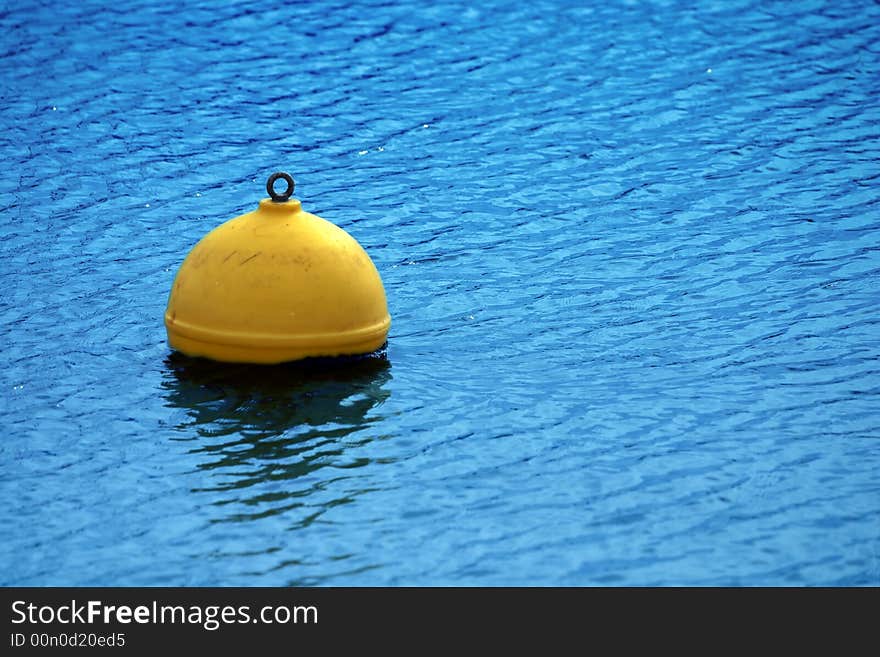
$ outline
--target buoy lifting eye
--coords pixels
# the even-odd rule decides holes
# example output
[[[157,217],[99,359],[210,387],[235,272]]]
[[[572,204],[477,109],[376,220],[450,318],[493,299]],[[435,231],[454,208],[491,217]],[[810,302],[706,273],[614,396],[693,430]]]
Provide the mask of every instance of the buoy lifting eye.
[[[292,195],[295,187],[294,179],[287,172],[275,172],[268,179],[266,187],[267,191],[273,202],[280,203],[286,202]],[[274,186],[275,182],[279,179],[282,179],[286,181],[287,187],[285,191],[280,194],[275,191]]]

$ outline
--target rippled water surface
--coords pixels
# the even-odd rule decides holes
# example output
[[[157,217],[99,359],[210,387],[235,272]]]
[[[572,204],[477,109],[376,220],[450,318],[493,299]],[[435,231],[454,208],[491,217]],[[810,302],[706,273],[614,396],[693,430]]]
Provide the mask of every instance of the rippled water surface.
[[[158,0],[66,3],[0,0],[0,277],[0,527],[0,583],[17,585],[784,584],[880,585],[880,4],[867,2],[453,2],[177,3]],[[385,360],[279,368],[223,367],[173,356],[161,321],[173,276],[188,250],[212,227],[257,205],[269,172],[290,170],[305,208],[345,227],[368,250],[383,277],[393,321]]]

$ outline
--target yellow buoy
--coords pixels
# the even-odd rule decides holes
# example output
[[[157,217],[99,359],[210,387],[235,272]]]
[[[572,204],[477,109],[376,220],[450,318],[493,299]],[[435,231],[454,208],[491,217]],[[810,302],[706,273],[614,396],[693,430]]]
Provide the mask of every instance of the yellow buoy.
[[[375,351],[385,343],[390,324],[385,293],[379,273],[367,253],[348,233],[330,222],[302,210],[300,200],[290,199],[295,183],[289,175],[282,172],[271,175],[266,187],[271,198],[261,200],[257,209],[230,220],[211,231],[192,250],[179,268],[168,300],[165,321],[170,347],[186,354],[221,361],[271,364],[311,357],[361,354]],[[275,193],[274,184],[279,178],[288,182],[284,194]]]

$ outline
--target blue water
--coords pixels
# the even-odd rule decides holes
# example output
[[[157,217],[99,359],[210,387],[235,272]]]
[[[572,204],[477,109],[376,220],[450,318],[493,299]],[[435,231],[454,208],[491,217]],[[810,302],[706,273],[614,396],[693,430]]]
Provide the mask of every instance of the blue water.
[[[836,1],[613,2],[222,2],[4,0],[0,5],[0,346],[0,583],[8,585],[680,585],[879,585],[880,572],[880,4]],[[268,175],[279,168],[293,172],[304,208],[342,225],[366,248],[383,276],[393,321],[385,360],[254,371],[174,357],[166,344],[163,315],[173,276],[189,249],[212,227],[257,205]]]

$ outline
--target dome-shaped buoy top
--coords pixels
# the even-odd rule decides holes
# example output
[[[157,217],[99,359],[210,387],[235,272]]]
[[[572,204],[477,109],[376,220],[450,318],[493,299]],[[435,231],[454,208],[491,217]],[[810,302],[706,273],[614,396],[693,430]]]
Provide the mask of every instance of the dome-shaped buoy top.
[[[300,201],[292,198],[294,179],[286,173],[278,172],[269,177],[267,188],[270,198],[262,199],[255,210],[232,219],[212,230],[195,246],[183,262],[174,281],[164,318],[170,346],[184,354],[231,362],[277,363],[315,356],[334,356],[370,353],[384,345],[390,325],[385,293],[378,271],[362,247],[343,229],[302,209]],[[288,183],[282,194],[275,191],[279,180]]]

